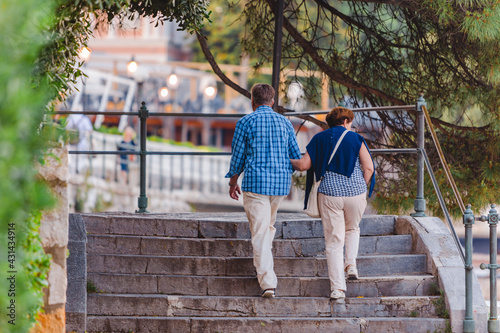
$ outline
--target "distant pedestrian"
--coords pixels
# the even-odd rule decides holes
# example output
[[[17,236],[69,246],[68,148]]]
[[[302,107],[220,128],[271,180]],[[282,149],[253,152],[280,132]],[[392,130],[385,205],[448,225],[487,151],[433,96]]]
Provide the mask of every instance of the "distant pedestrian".
[[[272,108],[274,101],[274,90],[269,84],[257,84],[252,88],[251,99],[253,112],[240,119],[237,123],[232,143],[232,154],[229,171],[225,177],[229,179],[229,196],[237,201],[243,190],[243,204],[250,226],[254,258],[254,265],[256,269],[258,281],[263,291],[262,297],[274,297],[277,284],[272,253],[272,244],[276,230],[274,226],[279,205],[288,194],[291,186],[291,177],[293,170],[289,159],[299,159],[301,156],[292,124],[287,118],[275,112]],[[244,172],[241,190],[237,182],[239,176]]]
[[[135,141],[136,134],[132,127],[127,126],[124,130],[123,134],[123,138],[121,142],[117,145],[118,151],[135,151],[137,147],[137,143]],[[122,154],[124,155],[119,155],[121,179],[122,183],[128,183],[129,166],[131,161],[134,161],[136,155],[128,155]]]
[[[73,133],[74,140],[70,141],[71,149],[79,151],[92,151],[92,138],[93,126],[90,120],[85,114],[75,113],[68,116],[66,124],[66,129]],[[70,156],[69,164],[75,166],[77,172],[83,172],[87,170],[90,164],[90,155],[76,155]],[[81,108],[80,108],[75,111],[81,111]]]
[[[312,186],[314,178],[318,181],[323,178],[318,189],[318,199],[320,213],[323,225],[326,248],[327,261],[331,290],[330,298],[335,299],[344,298],[346,287],[344,270],[348,279],[358,279],[356,260],[359,246],[360,232],[359,224],[367,204],[366,196],[367,184],[371,183],[369,193],[370,197],[375,183],[374,164],[366,142],[361,135],[350,131],[355,114],[347,108],[336,107],[327,115],[326,120],[330,128],[315,135],[307,146],[307,153],[299,160],[292,160],[293,168],[299,171],[308,170],[307,177],[305,204],[307,205],[309,192]],[[340,140],[337,150],[330,164],[328,163],[334,148]],[[345,264],[343,259],[344,250],[345,244]],[[343,132],[347,134],[341,139]]]

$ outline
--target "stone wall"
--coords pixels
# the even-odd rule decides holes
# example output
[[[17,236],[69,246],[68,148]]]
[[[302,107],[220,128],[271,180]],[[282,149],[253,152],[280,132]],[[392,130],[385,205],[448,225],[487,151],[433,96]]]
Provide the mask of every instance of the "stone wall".
[[[44,296],[44,313],[40,314],[37,325],[32,329],[31,333],[43,333],[41,332],[61,333],[65,332],[65,314],[66,292],[67,287],[66,262],[68,239],[68,192],[67,188],[68,178],[68,151],[67,147],[54,148],[50,150],[45,159],[44,165],[39,165],[38,168],[40,176],[47,181],[58,200],[57,206],[52,210],[43,212],[41,224],[39,231],[44,251],[52,256],[48,280],[49,286],[45,289]]]

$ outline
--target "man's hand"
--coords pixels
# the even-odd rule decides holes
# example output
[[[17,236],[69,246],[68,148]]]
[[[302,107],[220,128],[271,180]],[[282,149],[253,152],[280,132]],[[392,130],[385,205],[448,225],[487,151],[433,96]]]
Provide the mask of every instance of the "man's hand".
[[[241,195],[241,191],[239,185],[237,184],[234,186],[230,186],[229,189],[229,194],[232,199],[237,200],[239,199],[239,195]]]

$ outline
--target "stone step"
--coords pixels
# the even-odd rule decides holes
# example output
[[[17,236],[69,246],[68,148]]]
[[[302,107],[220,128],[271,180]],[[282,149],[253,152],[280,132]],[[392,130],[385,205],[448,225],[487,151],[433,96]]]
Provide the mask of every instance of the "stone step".
[[[100,292],[109,293],[136,294],[158,294],[181,295],[212,296],[259,296],[261,291],[256,277],[220,277],[169,275],[139,275],[117,274],[89,274],[87,279],[93,283]],[[351,297],[424,296],[431,295],[437,288],[437,279],[431,275],[411,275],[409,276],[397,276],[363,277],[357,280],[347,280],[347,287],[346,296]],[[278,281],[277,295],[291,297],[319,297],[328,296],[330,291],[330,285],[328,277],[280,277]]]
[[[417,315],[421,318],[430,318],[436,316],[436,307],[435,303],[439,296],[416,296],[346,298],[342,300],[332,301],[327,297],[278,297],[270,299],[264,299],[260,297],[214,296],[181,296],[159,295],[115,294],[89,294],[87,298],[87,315],[122,316],[135,316],[186,317],[341,317],[408,317],[412,315]]]
[[[86,214],[81,216],[85,222],[87,233],[92,234],[105,234],[151,236],[163,236],[189,238],[237,238],[250,239],[249,223],[244,213],[235,213],[203,214],[190,213],[186,214],[166,214],[156,215],[150,214],[146,215],[142,214],[117,215],[101,214]],[[312,219],[304,214],[287,214],[279,213],[275,226],[277,230],[275,237],[284,239],[291,238],[323,238],[323,231],[320,219]],[[396,216],[367,215],[362,218],[360,226],[362,236],[385,235],[394,234],[394,225]]]
[[[111,273],[136,274],[208,276],[255,276],[255,271],[251,257],[238,258],[204,257],[190,257],[148,256],[88,254],[87,259],[88,273]],[[361,256],[357,258],[357,264],[360,277],[375,276],[427,274],[426,255],[418,254],[408,254],[406,255],[387,255]],[[322,277],[327,276],[327,264],[325,257],[291,257],[289,258],[275,258],[274,263],[275,271],[278,276]]]
[[[250,239],[208,239],[174,238],[143,236],[99,235],[88,235],[87,253],[146,255],[185,256],[206,256],[241,257],[252,256],[252,245]],[[412,235],[391,235],[389,236],[366,236],[360,238],[358,255],[373,254],[407,254],[411,252],[412,246]],[[324,238],[309,238],[307,239],[276,239],[273,243],[273,253],[275,257],[294,257],[315,256],[324,252],[325,248]]]
[[[253,317],[249,318],[241,317],[234,318],[230,317],[215,318],[209,317],[160,317],[94,316],[88,316],[87,332],[92,333],[102,332],[113,333],[133,332],[142,333],[164,333],[181,332],[185,333],[216,332],[246,333],[251,332],[276,332],[299,333],[305,332],[324,333],[380,333],[423,332],[445,332],[446,320],[438,318],[381,318],[373,317],[351,318],[311,318],[305,317],[301,318],[279,317]]]

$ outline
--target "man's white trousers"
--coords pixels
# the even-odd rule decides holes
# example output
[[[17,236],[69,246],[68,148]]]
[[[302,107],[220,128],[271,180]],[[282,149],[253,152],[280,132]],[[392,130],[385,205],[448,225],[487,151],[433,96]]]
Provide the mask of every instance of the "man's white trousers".
[[[243,204],[250,226],[254,258],[253,259],[254,265],[256,269],[258,281],[263,290],[277,287],[277,278],[274,269],[274,265],[272,251],[272,244],[276,230],[274,226],[279,205],[284,200],[285,196],[275,196],[263,195],[250,192],[243,192]]]

